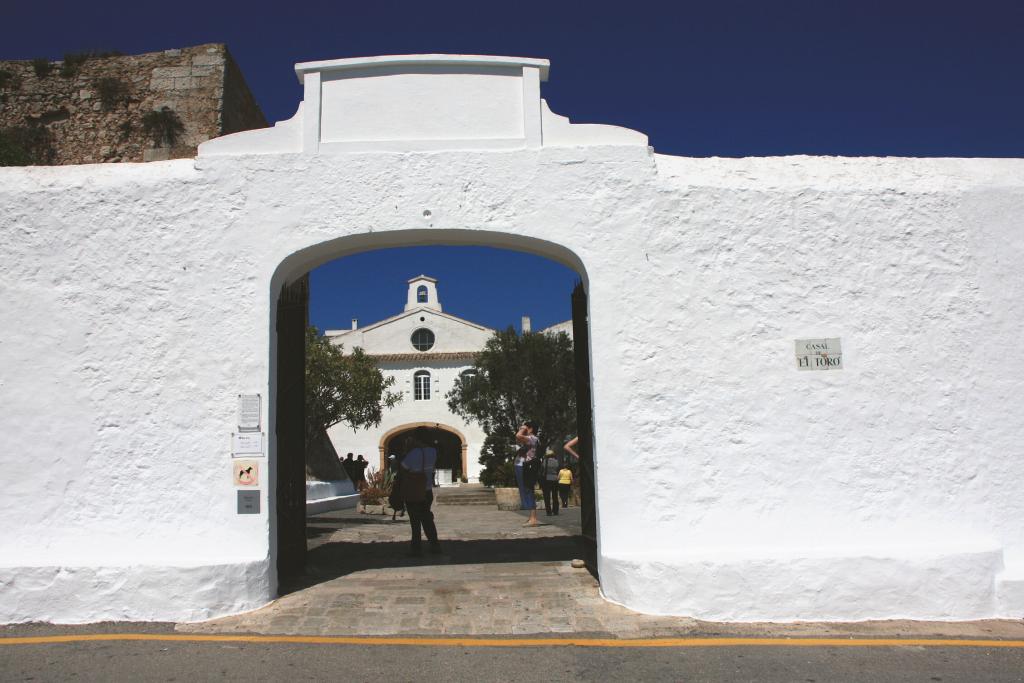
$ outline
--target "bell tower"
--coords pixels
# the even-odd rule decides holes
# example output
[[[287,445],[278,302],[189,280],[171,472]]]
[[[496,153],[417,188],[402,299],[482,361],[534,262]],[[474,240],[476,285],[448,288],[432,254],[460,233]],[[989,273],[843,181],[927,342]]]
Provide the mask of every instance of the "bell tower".
[[[440,312],[442,308],[437,296],[437,280],[425,275],[421,275],[408,280],[408,289],[407,302],[405,306],[406,311],[413,310],[419,308],[426,308]]]

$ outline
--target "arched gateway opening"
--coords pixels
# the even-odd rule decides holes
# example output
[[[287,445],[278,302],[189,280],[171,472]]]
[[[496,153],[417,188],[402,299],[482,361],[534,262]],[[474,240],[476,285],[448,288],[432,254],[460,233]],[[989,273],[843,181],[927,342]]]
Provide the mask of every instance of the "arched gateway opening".
[[[588,278],[582,262],[571,250],[546,240],[514,234],[471,230],[418,229],[349,235],[308,247],[287,257],[279,266],[272,280],[271,303],[271,393],[269,399],[269,483],[274,491],[270,498],[270,547],[274,557],[278,588],[304,572],[307,550],[306,517],[304,374],[306,329],[309,323],[309,272],[329,261],[369,251],[398,247],[433,246],[467,246],[490,247],[538,255],[571,268],[579,279],[571,298],[575,378],[579,462],[577,462],[583,547],[579,549],[593,575],[597,573],[597,510],[594,482],[590,380],[590,358],[587,296]],[[428,427],[439,455],[438,474],[457,483],[469,469],[465,436],[451,426],[436,422],[410,422],[390,429],[379,438],[377,459],[367,450],[370,460],[383,469],[388,454],[396,449],[408,432],[418,426]],[[410,397],[424,399],[433,388],[427,379],[411,377]],[[422,292],[417,291],[412,301],[419,301]],[[427,340],[417,340],[426,347]]]
[[[437,483],[444,484],[460,481],[468,471],[468,453],[469,445],[465,436],[458,430],[453,427],[438,423],[417,422],[405,424],[389,430],[382,435],[379,446],[379,466],[381,470],[387,467],[387,459],[389,455],[401,453],[406,450],[405,441],[417,427],[426,427],[429,431],[429,441],[437,449],[438,457],[435,470],[437,474]]]

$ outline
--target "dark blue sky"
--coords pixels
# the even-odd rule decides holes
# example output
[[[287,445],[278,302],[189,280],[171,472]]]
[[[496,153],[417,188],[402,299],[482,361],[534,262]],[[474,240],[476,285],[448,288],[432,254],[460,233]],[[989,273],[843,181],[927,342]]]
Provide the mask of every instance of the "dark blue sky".
[[[510,325],[519,328],[521,315],[529,315],[536,330],[571,318],[570,295],[578,277],[574,271],[549,260],[523,253],[480,247],[414,247],[373,251],[339,259],[317,269],[311,275],[310,319],[319,327],[348,329],[353,316],[363,326],[401,312],[406,302],[408,279],[422,273],[438,279],[438,294],[444,312],[496,329],[502,329]]]
[[[393,2],[197,2],[190,0],[155,2],[6,2],[0,18],[0,58],[58,57],[65,52],[106,47],[132,53],[210,42],[227,42],[270,122],[291,116],[301,95],[291,67],[297,61],[383,54],[452,52],[544,57],[552,61],[551,79],[543,91],[553,110],[580,122],[614,123],[646,132],[658,152],[694,156],[730,156],[796,154],[936,156],[1024,156],[1024,3],[1017,0],[887,0],[646,2],[489,2],[475,1]]]
[[[301,95],[291,67],[299,61],[383,54],[446,52],[544,57],[552,61],[551,78],[542,91],[554,111],[575,121],[618,124],[645,132],[659,153],[695,156],[752,156],[785,154],[1024,157],[1024,3],[1019,0],[924,1],[910,0],[818,0],[662,2],[493,2],[462,2],[236,2],[6,2],[0,17],[0,58],[60,57],[64,52],[109,48],[134,53],[211,42],[227,42],[270,122],[290,117]],[[381,316],[392,313],[389,292],[415,273],[381,261],[372,271],[381,274]],[[434,254],[434,276],[451,283],[460,259]],[[325,324],[343,324],[353,315],[346,308]],[[519,311],[510,308],[501,319],[518,319]],[[485,287],[483,280],[465,286]]]

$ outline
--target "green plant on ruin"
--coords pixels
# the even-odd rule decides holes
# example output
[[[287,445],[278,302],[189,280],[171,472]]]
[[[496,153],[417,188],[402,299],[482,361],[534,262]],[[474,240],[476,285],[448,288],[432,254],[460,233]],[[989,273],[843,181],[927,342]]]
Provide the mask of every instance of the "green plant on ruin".
[[[48,59],[40,57],[33,59],[31,63],[36,76],[39,78],[44,78],[50,74],[53,68],[53,64]]]
[[[22,137],[17,129],[10,128],[0,129],[0,166],[24,166],[31,165],[33,161],[31,153],[25,148],[20,139]]]
[[[19,88],[21,83],[17,75],[17,74],[5,69],[0,69],[0,90],[15,90]]]
[[[67,53],[64,55],[60,73],[67,78],[72,78],[78,75],[82,67],[87,61],[95,59],[100,59],[117,56],[123,56],[124,53],[116,50],[88,50],[83,52]]]
[[[35,125],[11,127],[0,129],[0,166],[11,166],[44,165],[52,163],[54,156],[54,152],[51,135],[45,127]]]
[[[123,121],[118,127],[120,134],[120,139],[122,142],[127,141],[130,137],[134,129],[133,123],[129,120],[127,121]]]
[[[72,78],[78,75],[81,68],[93,55],[87,52],[81,53],[68,53],[64,55],[63,62],[61,67],[60,76],[67,78]]]
[[[122,79],[115,77],[104,77],[95,82],[95,87],[101,103],[105,110],[109,110],[119,104],[127,101],[129,97],[129,88],[127,83]]]
[[[151,139],[155,147],[164,145],[173,146],[182,132],[184,132],[184,126],[176,113],[170,107],[165,106],[158,110],[146,112],[142,118],[142,126],[144,134]]]

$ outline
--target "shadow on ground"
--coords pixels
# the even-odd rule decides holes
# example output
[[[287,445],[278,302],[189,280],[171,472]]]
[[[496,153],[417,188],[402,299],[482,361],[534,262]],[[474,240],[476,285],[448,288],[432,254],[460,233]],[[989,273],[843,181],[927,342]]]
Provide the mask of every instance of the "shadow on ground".
[[[422,557],[409,556],[410,544],[406,541],[383,540],[371,542],[331,541],[330,536],[341,527],[383,526],[393,524],[388,517],[362,517],[326,518],[319,516],[307,519],[307,535],[308,549],[305,569],[302,575],[283,580],[279,588],[282,596],[360,571],[376,569],[453,565],[530,562],[567,562],[583,556],[583,537],[577,534],[548,537],[504,538],[442,541],[442,553],[435,555],[424,552]]]
[[[555,562],[568,561],[582,556],[582,537],[571,537],[485,540],[445,541],[440,555],[425,554],[421,557],[408,557],[409,545],[405,542],[389,542],[367,543],[339,542],[325,543],[308,552],[305,572],[301,575],[281,584],[281,595],[287,594],[356,572],[373,569],[417,567],[435,565],[481,564],[523,562]]]

